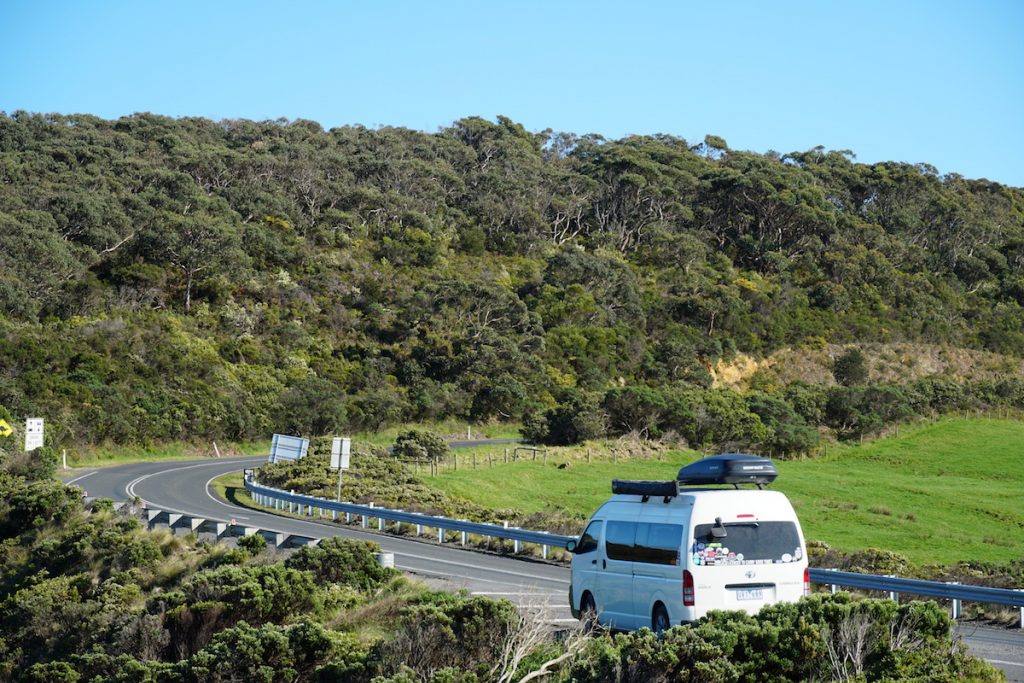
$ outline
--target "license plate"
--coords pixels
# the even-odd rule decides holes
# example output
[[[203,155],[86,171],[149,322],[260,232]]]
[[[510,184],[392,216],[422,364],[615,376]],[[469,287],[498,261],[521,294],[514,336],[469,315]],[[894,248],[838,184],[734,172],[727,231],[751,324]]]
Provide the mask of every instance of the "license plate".
[[[763,593],[762,589],[740,589],[736,591],[736,600],[763,600]]]

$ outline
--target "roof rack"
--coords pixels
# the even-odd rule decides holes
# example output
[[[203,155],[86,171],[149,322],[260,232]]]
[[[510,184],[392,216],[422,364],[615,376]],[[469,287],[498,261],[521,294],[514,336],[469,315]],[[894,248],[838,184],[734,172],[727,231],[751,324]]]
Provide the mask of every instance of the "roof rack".
[[[754,484],[763,489],[768,484],[772,483],[777,477],[778,473],[774,464],[770,459],[750,454],[736,453],[727,453],[704,458],[680,469],[677,478],[679,485],[695,485],[730,484],[737,488],[742,484]]]
[[[644,503],[652,496],[664,498],[666,502],[671,498],[675,497],[679,494],[677,481],[657,481],[623,480],[613,479],[612,484],[612,494],[642,495]]]

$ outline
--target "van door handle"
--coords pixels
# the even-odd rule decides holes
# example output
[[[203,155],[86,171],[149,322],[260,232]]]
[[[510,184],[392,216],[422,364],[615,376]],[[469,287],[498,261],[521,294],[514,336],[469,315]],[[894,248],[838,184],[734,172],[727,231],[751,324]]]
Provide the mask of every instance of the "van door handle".
[[[595,559],[596,560],[592,560],[592,565],[596,565],[597,564],[597,560]]]
[[[606,569],[606,559],[602,559],[602,568],[605,569]]]

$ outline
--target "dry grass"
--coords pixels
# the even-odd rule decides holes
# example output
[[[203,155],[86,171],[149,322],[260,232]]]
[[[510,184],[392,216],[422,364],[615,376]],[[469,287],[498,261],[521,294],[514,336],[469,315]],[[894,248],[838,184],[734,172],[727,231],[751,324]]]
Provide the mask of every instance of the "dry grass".
[[[1024,361],[990,352],[938,345],[900,343],[890,344],[875,344],[857,345],[866,357],[869,371],[869,383],[904,383],[930,376],[942,376],[959,381],[995,380],[1014,374],[1024,374]],[[831,385],[835,383],[832,371],[833,361],[853,345],[832,345],[816,347],[786,348],[759,359],[740,353],[730,362],[720,361],[712,370],[715,386],[744,390],[749,388],[756,375],[758,383],[782,385],[797,381],[813,384]]]

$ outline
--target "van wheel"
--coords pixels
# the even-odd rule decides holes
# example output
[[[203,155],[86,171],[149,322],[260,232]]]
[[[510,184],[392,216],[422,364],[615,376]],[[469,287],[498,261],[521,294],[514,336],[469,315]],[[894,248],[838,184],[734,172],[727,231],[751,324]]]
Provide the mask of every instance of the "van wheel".
[[[588,592],[582,596],[580,607],[580,618],[583,623],[585,630],[590,631],[597,625],[597,613],[595,600],[591,594]]]
[[[665,607],[659,603],[654,608],[652,616],[652,631],[659,636],[672,627]]]

